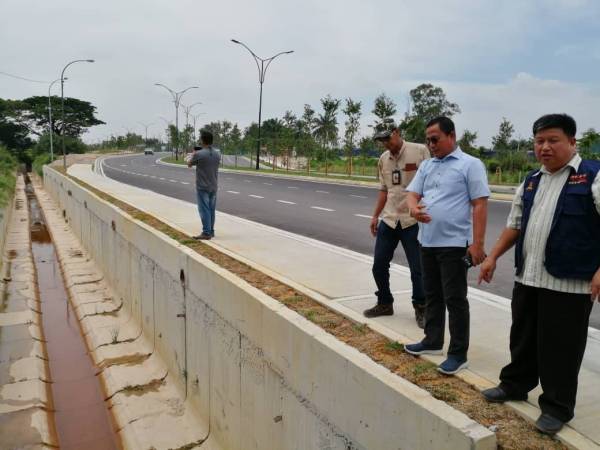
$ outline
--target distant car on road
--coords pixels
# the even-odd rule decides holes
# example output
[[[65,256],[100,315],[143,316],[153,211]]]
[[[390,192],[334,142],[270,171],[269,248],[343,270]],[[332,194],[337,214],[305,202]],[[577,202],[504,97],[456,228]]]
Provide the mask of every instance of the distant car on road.
[[[154,155],[154,152],[152,148],[145,148],[144,151],[144,155]]]

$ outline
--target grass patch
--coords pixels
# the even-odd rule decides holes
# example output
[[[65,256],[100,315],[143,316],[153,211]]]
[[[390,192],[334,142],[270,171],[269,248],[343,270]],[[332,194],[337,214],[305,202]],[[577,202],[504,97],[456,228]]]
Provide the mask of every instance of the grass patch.
[[[359,324],[331,310],[309,297],[230,256],[222,253],[203,242],[194,240],[157,219],[74,178],[69,178],[108,202],[118,207],[131,216],[162,232],[217,264],[314,323],[341,341],[363,353],[379,364],[401,377],[428,391],[434,397],[445,402],[487,428],[494,426],[497,430],[498,449],[567,449],[565,445],[554,439],[541,434],[529,423],[506,405],[493,404],[487,403],[478,390],[459,378],[446,376],[434,370],[435,365],[404,352],[402,343],[394,342],[369,328],[366,324]]]
[[[404,351],[404,345],[396,341],[391,341],[387,343],[386,344],[386,349],[390,350],[391,351],[395,351],[399,352]]]
[[[5,207],[14,193],[16,184],[16,174],[17,162],[14,157],[10,154],[6,148],[0,145],[0,208]]]

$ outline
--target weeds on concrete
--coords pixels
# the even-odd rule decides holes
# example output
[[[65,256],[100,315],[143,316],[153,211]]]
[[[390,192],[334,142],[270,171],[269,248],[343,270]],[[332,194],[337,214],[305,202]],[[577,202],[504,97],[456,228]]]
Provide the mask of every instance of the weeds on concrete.
[[[110,329],[111,339],[111,343],[114,344],[118,343],[118,338],[120,330],[119,327],[114,327]]]

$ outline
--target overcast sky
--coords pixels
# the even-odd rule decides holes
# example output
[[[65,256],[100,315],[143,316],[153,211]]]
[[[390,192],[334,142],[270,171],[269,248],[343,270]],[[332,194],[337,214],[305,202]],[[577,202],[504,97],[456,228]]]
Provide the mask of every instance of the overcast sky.
[[[255,65],[247,51],[229,40],[235,37],[250,46],[259,56],[267,57],[284,50],[296,51],[275,60],[267,73],[263,96],[263,119],[282,116],[287,109],[300,116],[305,102],[320,112],[319,99],[330,93],[335,98],[351,98],[363,102],[363,132],[368,134],[374,98],[383,91],[398,103],[398,120],[406,109],[409,90],[424,82],[442,86],[450,100],[459,104],[463,112],[454,119],[460,131],[466,128],[479,132],[478,144],[488,145],[503,116],[515,123],[516,136],[529,137],[531,124],[541,113],[566,112],[574,116],[581,131],[590,127],[600,128],[600,0],[434,0],[419,2],[412,0],[250,0],[190,1],[124,0],[0,0],[0,71],[38,80],[50,81],[60,76],[63,65],[76,58],[96,59],[94,64],[81,63],[68,67],[65,94],[93,102],[106,125],[92,128],[83,138],[90,142],[129,130],[143,134],[140,122],[155,123],[149,130],[149,137],[163,133],[164,125],[159,116],[174,120],[174,108],[167,91],[153,85],[158,81],[178,91],[193,84],[200,87],[185,94],[182,103],[203,102],[192,111],[202,113],[199,122],[228,119],[244,127],[257,120],[259,84]],[[34,95],[47,95],[48,86],[0,76],[0,98],[19,99]],[[54,92],[60,94],[58,83]]]

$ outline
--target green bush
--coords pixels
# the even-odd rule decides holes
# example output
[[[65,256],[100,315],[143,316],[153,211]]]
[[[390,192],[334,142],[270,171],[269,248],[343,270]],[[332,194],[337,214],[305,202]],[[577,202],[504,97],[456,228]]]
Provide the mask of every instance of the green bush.
[[[15,173],[17,166],[17,162],[13,156],[9,153],[7,149],[0,145],[0,207],[6,206],[10,197],[14,191],[16,178],[15,177]]]
[[[34,159],[32,164],[32,168],[38,175],[42,177],[43,175],[43,166],[50,163],[50,155],[48,154],[40,154]]]

